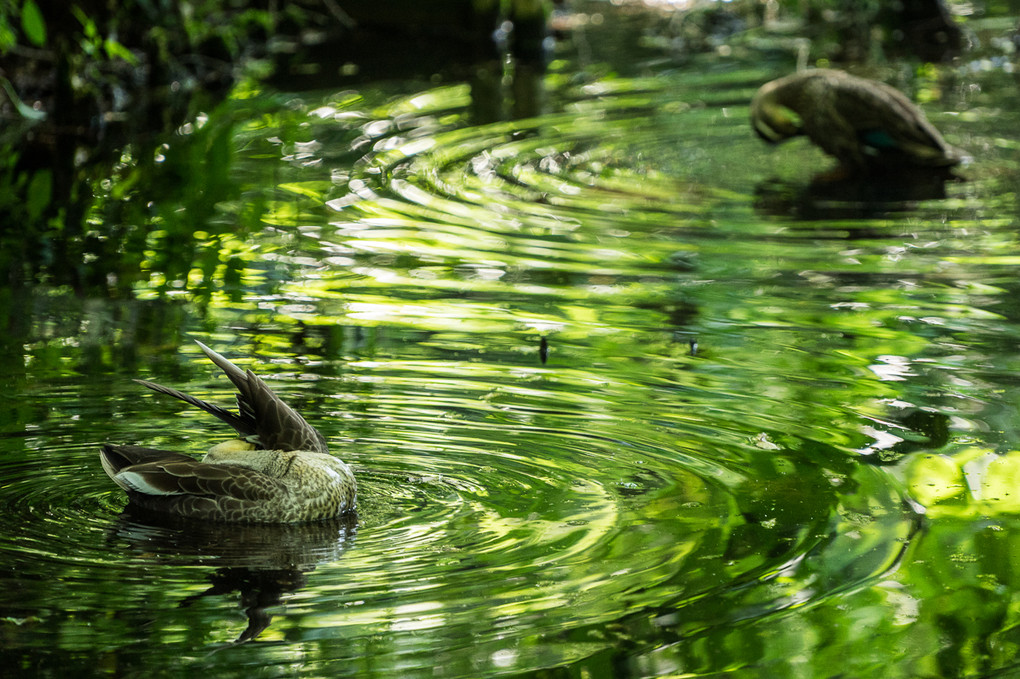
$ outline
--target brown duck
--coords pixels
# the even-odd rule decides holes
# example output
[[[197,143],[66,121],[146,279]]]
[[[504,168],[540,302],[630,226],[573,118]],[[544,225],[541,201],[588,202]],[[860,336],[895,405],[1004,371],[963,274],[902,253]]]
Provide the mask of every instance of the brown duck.
[[[805,135],[825,152],[835,157],[847,171],[859,173],[875,173],[913,168],[947,168],[962,162],[963,154],[948,144],[920,110],[899,91],[884,83],[856,77],[841,71],[828,69],[813,69],[796,73],[767,83],[758,90],[751,103],[751,122],[757,134],[768,143],[778,143],[799,135]]]
[[[237,389],[238,414],[167,387],[143,380],[135,380],[156,391],[178,398],[211,414],[232,426],[240,437],[214,445],[200,462],[182,453],[125,445],[104,445],[101,452],[102,467],[115,483],[126,491],[131,502],[140,507],[179,516],[229,522],[291,523],[335,517],[355,509],[357,484],[349,466],[330,454],[323,436],[288,406],[251,370],[243,371],[222,356],[198,341],[203,352],[224,372]]]

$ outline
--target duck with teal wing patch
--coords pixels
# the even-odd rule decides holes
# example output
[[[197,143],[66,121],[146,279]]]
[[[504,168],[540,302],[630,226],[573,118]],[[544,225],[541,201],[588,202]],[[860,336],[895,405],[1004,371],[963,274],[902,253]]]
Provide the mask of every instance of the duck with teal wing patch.
[[[766,83],[758,90],[751,103],[751,121],[756,134],[769,143],[778,143],[803,134],[825,152],[835,157],[847,172],[858,174],[877,174],[913,168],[948,168],[962,162],[964,154],[948,144],[920,110],[899,91],[884,83],[856,77],[841,71],[829,69],[810,69]]]
[[[299,414],[287,405],[251,370],[243,371],[224,357],[198,341],[200,348],[227,376],[237,389],[238,414],[154,382],[135,380],[153,390],[187,402],[233,426],[239,437],[213,446],[201,461],[181,453],[127,445],[104,445],[101,452],[102,467],[116,484],[125,490],[132,503],[145,509],[191,518],[229,522],[290,523],[331,518],[356,510],[356,480],[349,466],[329,453],[325,438]]]

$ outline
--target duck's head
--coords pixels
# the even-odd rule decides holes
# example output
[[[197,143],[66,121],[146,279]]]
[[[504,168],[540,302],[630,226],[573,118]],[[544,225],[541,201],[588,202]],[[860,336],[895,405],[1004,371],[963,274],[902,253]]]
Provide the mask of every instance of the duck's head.
[[[776,144],[803,133],[802,123],[798,115],[793,110],[781,104],[779,93],[780,81],[773,81],[762,86],[752,99],[750,110],[751,123],[757,135],[765,141],[771,144]]]

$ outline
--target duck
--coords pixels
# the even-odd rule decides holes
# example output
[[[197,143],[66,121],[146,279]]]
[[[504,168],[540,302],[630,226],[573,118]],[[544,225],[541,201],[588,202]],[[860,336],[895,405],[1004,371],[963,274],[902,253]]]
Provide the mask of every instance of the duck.
[[[288,405],[251,370],[243,370],[201,342],[196,342],[206,356],[225,373],[237,390],[237,413],[170,388],[147,380],[134,380],[145,387],[188,403],[232,426],[238,437],[213,445],[200,461],[187,454],[132,445],[104,444],[101,449],[101,465],[108,476],[126,493],[132,505],[158,513],[217,522],[286,524],[334,518],[356,512],[357,486],[354,474],[347,464],[330,453],[324,436]]]
[[[965,154],[948,144],[919,108],[899,91],[883,82],[857,77],[839,70],[819,68],[805,70],[771,81],[760,87],[751,101],[750,116],[754,131],[766,142],[776,144],[802,134],[828,154],[836,158],[848,174],[875,174],[899,172],[913,168],[950,168],[965,160]]]

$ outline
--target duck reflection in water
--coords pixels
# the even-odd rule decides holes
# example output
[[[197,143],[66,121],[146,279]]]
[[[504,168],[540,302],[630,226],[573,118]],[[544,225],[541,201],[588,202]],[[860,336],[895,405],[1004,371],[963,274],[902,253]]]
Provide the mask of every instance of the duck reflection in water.
[[[766,142],[777,144],[797,136],[804,136],[840,163],[835,170],[816,177],[809,192],[812,197],[863,202],[879,202],[934,199],[945,196],[944,181],[956,178],[950,170],[968,158],[963,152],[947,143],[921,110],[899,91],[882,82],[861,78],[834,69],[810,69],[769,82],[761,87],[752,99],[750,115],[753,129]]]
[[[255,639],[270,625],[272,618],[269,610],[306,585],[307,575],[318,565],[337,561],[353,544],[358,522],[357,516],[349,513],[333,519],[297,524],[232,524],[191,520],[129,505],[118,518],[109,535],[110,540],[118,542],[117,549],[124,552],[124,544],[140,558],[153,559],[170,564],[217,565],[207,576],[211,586],[203,592],[185,597],[180,601],[179,608],[188,608],[201,599],[238,593],[248,622],[246,628],[232,643],[241,643]]]
[[[200,349],[224,372],[237,389],[238,414],[154,382],[135,380],[147,387],[189,403],[233,426],[239,437],[213,446],[201,462],[182,453],[125,445],[104,445],[101,454],[102,467],[114,482],[126,492],[132,504],[150,510],[189,518],[238,523],[290,523],[331,518],[355,511],[356,481],[349,466],[329,453],[325,438],[284,402],[251,370],[243,371],[221,355],[199,342]]]
[[[892,213],[914,210],[919,202],[946,198],[945,177],[923,172],[879,181],[864,177],[847,178],[836,180],[816,181],[805,184],[778,178],[771,178],[758,183],[754,192],[754,208],[759,213],[807,221],[881,218]]]

